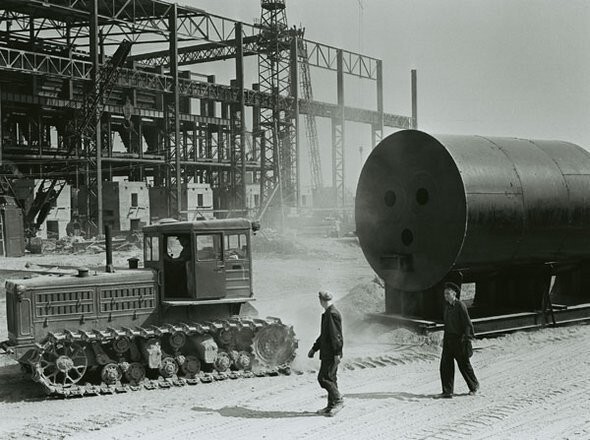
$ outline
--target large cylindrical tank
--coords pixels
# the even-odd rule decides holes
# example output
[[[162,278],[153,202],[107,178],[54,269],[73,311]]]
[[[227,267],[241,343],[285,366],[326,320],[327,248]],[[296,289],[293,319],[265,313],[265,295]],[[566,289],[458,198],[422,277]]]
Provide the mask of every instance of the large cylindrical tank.
[[[578,146],[567,142],[474,136],[432,135],[416,130],[405,130],[390,135],[373,150],[363,167],[357,188],[355,212],[357,232],[362,249],[372,268],[393,288],[411,292],[428,289],[442,280],[453,270],[489,272],[501,267],[523,264],[542,264],[590,257],[590,153]]]

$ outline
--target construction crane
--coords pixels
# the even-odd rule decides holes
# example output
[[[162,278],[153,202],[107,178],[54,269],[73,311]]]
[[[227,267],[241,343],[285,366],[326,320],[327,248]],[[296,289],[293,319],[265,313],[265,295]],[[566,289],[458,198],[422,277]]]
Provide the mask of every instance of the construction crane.
[[[104,103],[108,101],[118,77],[120,68],[125,62],[130,51],[132,43],[124,39],[110,59],[98,69],[96,84],[92,84],[92,91],[85,94],[80,117],[72,119],[71,124],[67,124],[64,139],[65,152],[60,160],[67,160],[73,153],[77,145],[83,142],[88,146],[87,151],[95,151],[96,145],[96,125],[101,118],[104,111]],[[43,179],[37,190],[33,201],[29,209],[24,212],[25,235],[31,252],[41,252],[41,245],[40,240],[34,240],[37,233],[66,184],[67,180],[58,177]],[[4,176],[4,188],[18,200],[13,191],[8,178]],[[70,107],[70,114],[79,113],[80,109]],[[89,156],[87,160],[93,160]]]
[[[308,142],[312,188],[313,194],[323,187],[323,179],[322,175],[320,154],[316,120],[314,115],[308,113],[305,114],[306,132],[306,137]],[[303,99],[313,101],[313,94],[309,64],[307,48],[307,44],[301,37],[298,41],[298,57],[300,61],[301,70],[300,81],[301,90]]]
[[[286,0],[261,0],[261,44],[264,49],[259,57],[259,74],[260,90],[271,95],[275,104],[280,98],[281,92],[284,96],[292,94],[290,69],[297,69],[298,65],[291,65],[289,49],[294,38],[297,42],[297,62],[302,68],[298,86],[302,88],[302,97],[307,100],[313,99],[307,49],[303,36],[303,30],[287,27]],[[262,170],[261,175],[261,201],[270,203],[278,186],[282,201],[284,195],[292,203],[297,182],[295,169],[299,167],[295,147],[295,132],[294,113],[290,112],[283,113],[274,108],[261,110],[261,126],[266,134],[265,147],[261,155]],[[306,114],[306,133],[309,147],[312,182],[312,189],[316,190],[322,187],[322,180],[318,137],[315,116]]]

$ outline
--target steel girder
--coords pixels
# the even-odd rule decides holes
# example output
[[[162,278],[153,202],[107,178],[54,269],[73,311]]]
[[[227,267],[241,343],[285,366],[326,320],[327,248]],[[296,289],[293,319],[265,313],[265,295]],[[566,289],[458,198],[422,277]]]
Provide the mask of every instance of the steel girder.
[[[236,58],[238,52],[235,38],[221,42],[217,42],[179,48],[178,53],[178,62],[179,66],[193,65],[195,64]],[[152,66],[169,66],[169,55],[166,50],[149,53],[136,55],[130,58],[133,61]],[[242,37],[243,56],[257,55],[258,51],[258,36],[250,36],[248,37]]]
[[[87,61],[15,49],[0,46],[0,70],[33,74],[40,74],[67,79],[91,81],[92,73],[92,64]],[[119,87],[133,88],[165,93],[172,93],[173,81],[172,76],[138,70],[122,68],[117,81]],[[231,87],[202,81],[179,78],[178,83],[178,91],[181,96],[209,99],[233,103],[238,103],[238,91]],[[331,118],[338,114],[340,107],[336,104],[299,99],[300,113]],[[378,122],[380,118],[379,113],[375,111],[344,106],[345,120],[372,124]],[[264,108],[271,108],[275,107],[272,95],[259,91],[244,89],[244,98],[246,106],[258,106]],[[383,122],[385,126],[403,128],[411,128],[411,118],[406,116],[384,113]],[[291,98],[278,96],[275,100],[279,109],[287,109],[292,107]]]
[[[156,0],[98,0],[98,24],[105,28],[104,36],[117,36],[124,35],[134,42],[133,34],[138,38],[146,33],[150,33],[162,36],[162,41],[167,40],[171,33],[169,26],[169,17],[175,7],[177,17],[176,32],[179,39],[214,41],[223,41],[231,38],[234,28],[235,21],[224,17],[211,14],[199,9]],[[87,27],[91,17],[90,10],[91,0],[2,0],[2,9],[26,15],[36,18],[46,18],[66,23],[71,27]],[[247,25],[247,30],[253,35],[257,32],[255,28]]]

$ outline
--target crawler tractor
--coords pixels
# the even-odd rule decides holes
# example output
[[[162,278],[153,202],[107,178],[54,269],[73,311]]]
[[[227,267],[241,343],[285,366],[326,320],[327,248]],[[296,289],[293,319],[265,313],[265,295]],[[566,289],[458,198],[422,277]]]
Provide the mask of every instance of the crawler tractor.
[[[252,285],[251,235],[258,227],[244,218],[206,221],[164,223],[144,227],[144,268],[101,272],[80,270],[77,275],[45,276],[6,282],[8,330],[9,339],[2,344],[49,394],[68,396],[122,392],[146,388],[167,387],[258,375],[288,373],[297,345],[293,330],[274,318],[261,319],[245,317],[242,308],[253,300]]]

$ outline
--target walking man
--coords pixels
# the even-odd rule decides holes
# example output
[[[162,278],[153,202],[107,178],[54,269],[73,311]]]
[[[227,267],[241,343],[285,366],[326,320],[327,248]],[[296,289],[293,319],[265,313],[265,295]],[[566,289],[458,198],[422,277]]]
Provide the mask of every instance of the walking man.
[[[474,338],[474,329],[466,307],[458,298],[461,290],[456,283],[446,282],[444,288],[445,307],[444,312],[444,328],[443,347],[440,364],[440,371],[442,386],[441,398],[453,398],[455,368],[454,363],[456,361],[460,372],[468,386],[470,395],[475,395],[479,388],[479,384],[469,359],[472,353],[470,340]]]
[[[318,411],[318,414],[329,416],[335,415],[343,406],[343,399],[338,389],[337,382],[337,371],[342,355],[343,342],[341,314],[332,303],[333,296],[330,292],[324,291],[319,291],[319,300],[321,305],[325,311],[322,315],[321,322],[321,332],[308,354],[308,358],[313,358],[315,352],[319,350],[321,363],[318,378],[319,385],[328,392],[328,403],[326,407]]]

